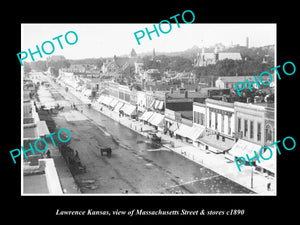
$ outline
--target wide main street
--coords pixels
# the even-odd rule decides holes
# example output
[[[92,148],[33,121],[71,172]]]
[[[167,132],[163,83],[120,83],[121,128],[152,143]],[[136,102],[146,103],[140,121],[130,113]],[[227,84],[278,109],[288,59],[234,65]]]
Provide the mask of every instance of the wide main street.
[[[64,110],[53,116],[57,129],[66,128],[71,132],[72,137],[68,147],[78,154],[80,161],[85,168],[85,172],[77,173],[73,171],[73,175],[82,193],[109,194],[171,194],[175,193],[184,194],[230,194],[234,193],[239,194],[243,194],[254,193],[246,188],[226,178],[163,147],[156,149],[147,143],[147,139],[143,136],[131,130],[112,119],[106,116],[92,108],[90,109],[71,93],[66,91],[63,87],[52,81],[49,77],[42,75],[43,79],[48,80],[52,88],[56,89],[61,96],[57,101],[59,105],[64,106]],[[100,147],[112,147],[112,157],[101,156]],[[71,108],[74,103],[78,107],[78,111]]]

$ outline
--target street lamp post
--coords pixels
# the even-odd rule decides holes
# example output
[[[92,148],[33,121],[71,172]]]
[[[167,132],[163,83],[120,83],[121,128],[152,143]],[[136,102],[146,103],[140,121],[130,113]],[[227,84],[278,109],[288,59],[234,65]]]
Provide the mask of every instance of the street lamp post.
[[[253,188],[253,166],[251,169],[251,188]]]

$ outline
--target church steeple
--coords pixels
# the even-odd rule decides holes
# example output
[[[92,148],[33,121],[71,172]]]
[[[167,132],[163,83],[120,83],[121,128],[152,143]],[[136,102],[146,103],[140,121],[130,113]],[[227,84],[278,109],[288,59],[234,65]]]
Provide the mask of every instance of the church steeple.
[[[132,47],[132,49],[129,56],[131,58],[136,58],[137,56],[137,55],[134,49]]]
[[[214,52],[214,56],[215,64],[219,59],[219,55],[218,48],[216,45]]]
[[[155,58],[155,48],[153,48],[152,60],[156,59]]]

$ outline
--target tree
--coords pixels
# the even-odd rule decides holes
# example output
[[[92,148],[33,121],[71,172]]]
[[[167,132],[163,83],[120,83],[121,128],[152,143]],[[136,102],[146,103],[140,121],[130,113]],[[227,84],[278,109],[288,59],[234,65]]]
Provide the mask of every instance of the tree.
[[[50,58],[48,61],[48,67],[50,67],[54,68],[58,70],[61,68],[69,68],[70,66],[70,62],[66,59],[64,57],[59,59],[53,60]]]
[[[32,70],[41,71],[45,71],[47,70],[46,61],[39,60],[37,61],[32,62],[31,61],[30,66]]]
[[[29,64],[30,63],[24,62],[24,64],[23,68],[24,74],[26,74],[30,72],[31,72],[31,68]]]

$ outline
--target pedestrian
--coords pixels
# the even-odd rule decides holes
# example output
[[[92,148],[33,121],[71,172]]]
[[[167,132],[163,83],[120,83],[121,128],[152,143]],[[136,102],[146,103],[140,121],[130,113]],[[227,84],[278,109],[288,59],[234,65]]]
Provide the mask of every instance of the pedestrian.
[[[51,158],[51,154],[49,148],[46,153],[47,158]]]
[[[79,158],[78,151],[76,149],[75,154],[75,158]]]
[[[270,180],[268,180],[267,187],[267,191],[271,191],[271,184]]]

